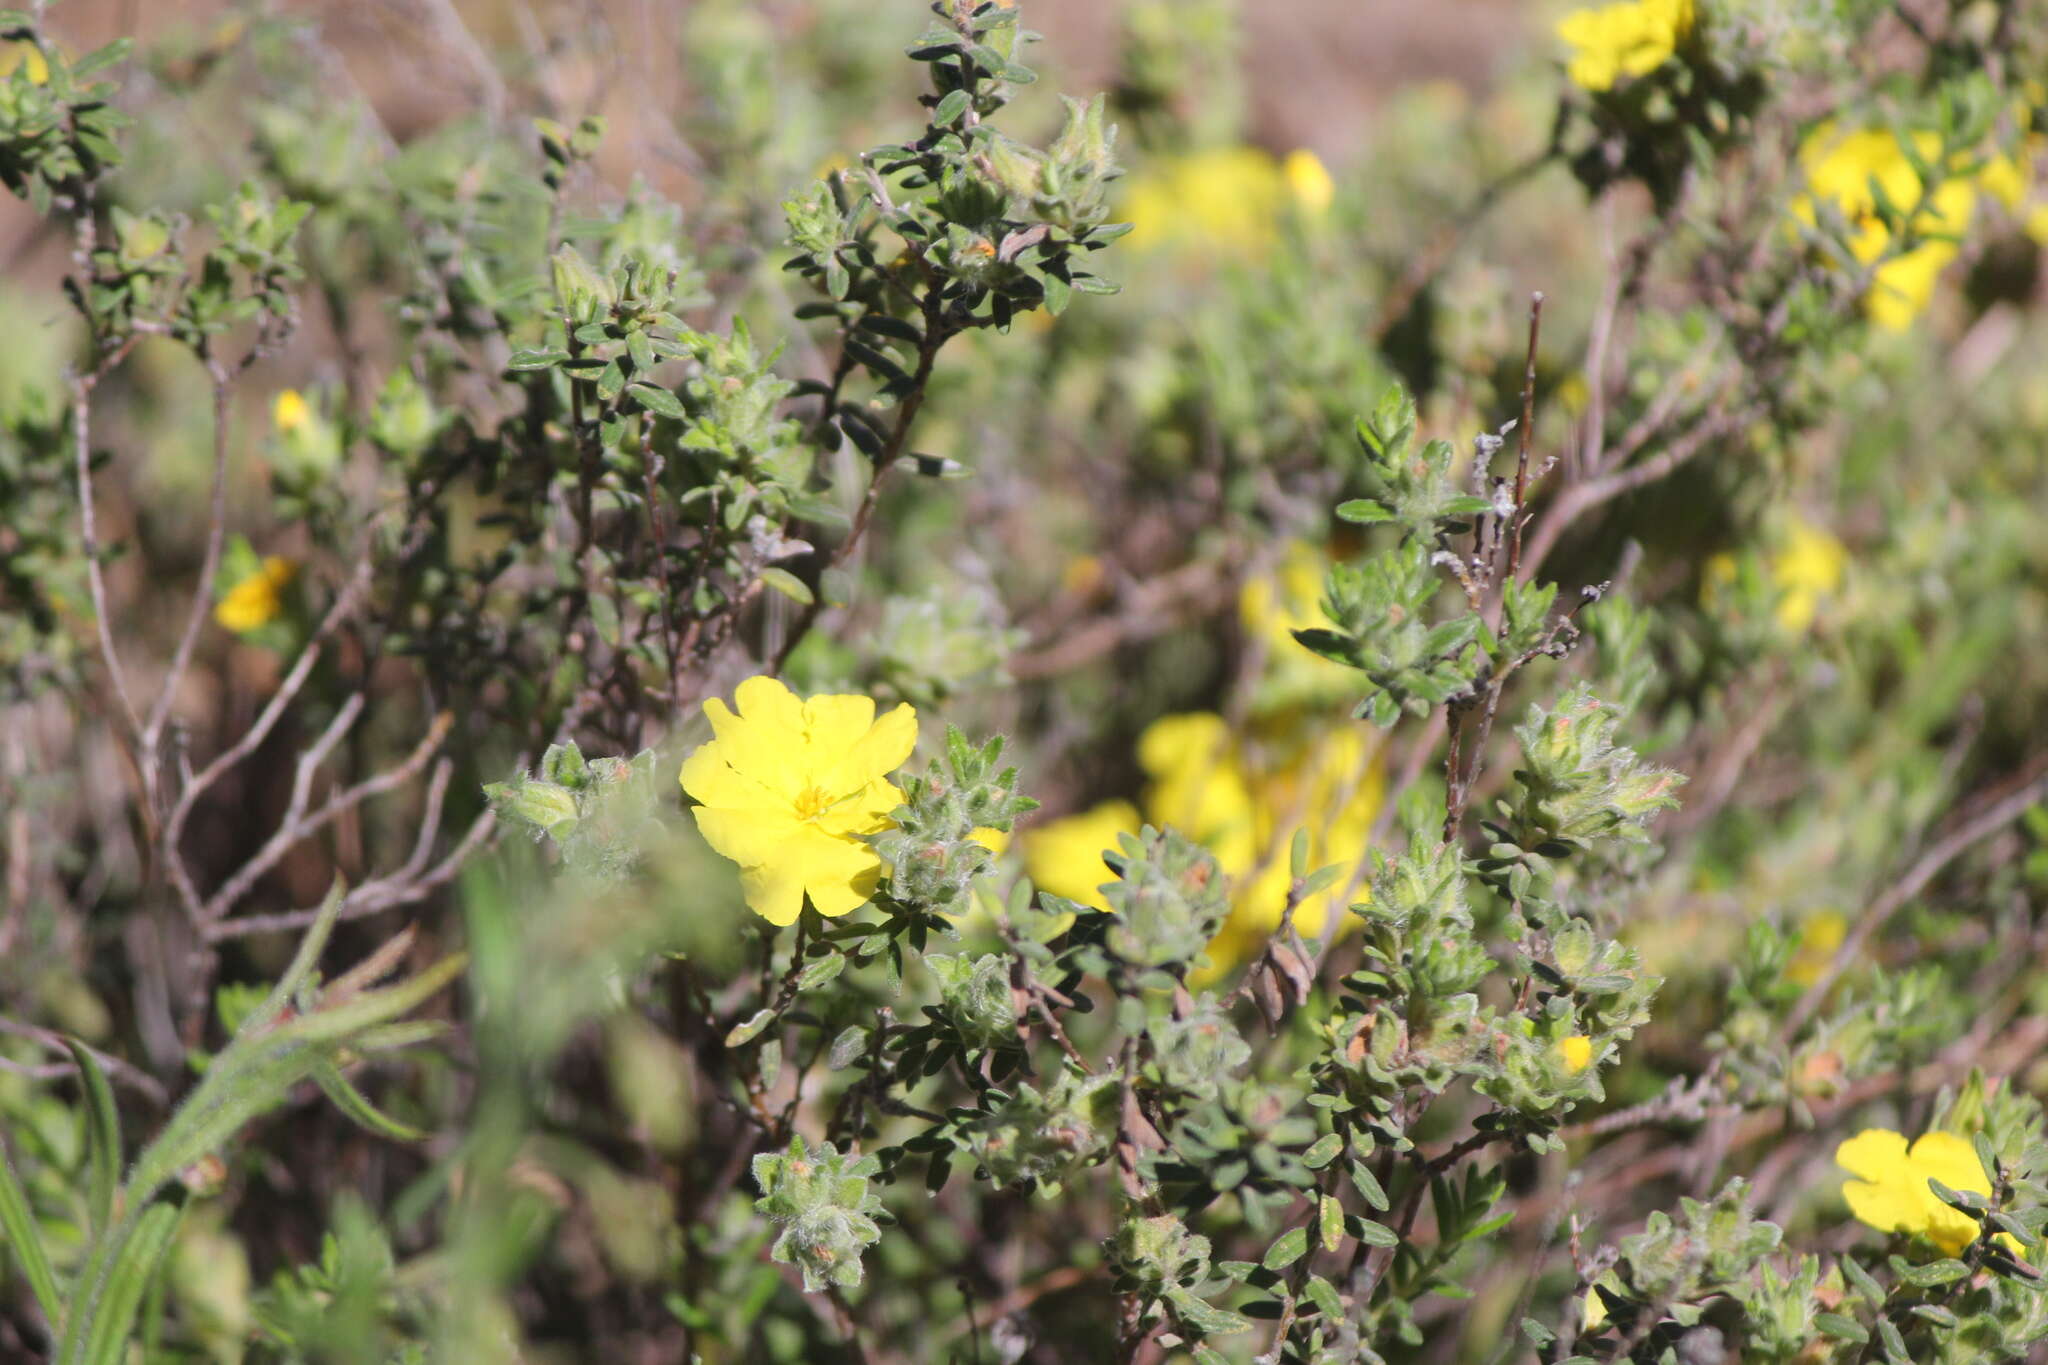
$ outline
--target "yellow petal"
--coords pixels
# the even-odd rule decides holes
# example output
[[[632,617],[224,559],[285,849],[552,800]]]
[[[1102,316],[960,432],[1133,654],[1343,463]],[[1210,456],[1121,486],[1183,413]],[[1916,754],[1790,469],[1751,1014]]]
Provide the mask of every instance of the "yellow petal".
[[[874,701],[867,696],[855,694],[820,694],[802,702],[803,728],[821,754],[836,754],[851,746],[868,730],[874,719]]]
[[[880,878],[880,857],[868,845],[849,839],[835,838],[816,828],[803,829],[780,852],[777,860],[799,878],[814,907],[824,916],[837,917],[858,908],[871,898]]]
[[[1909,1157],[1918,1179],[1923,1182],[1930,1178],[1940,1181],[1951,1189],[1989,1195],[1990,1186],[1972,1143],[1965,1137],[1946,1131],[1932,1131],[1920,1137],[1912,1146]]]
[[[800,916],[805,888],[801,876],[787,863],[779,861],[768,865],[742,868],[741,873],[744,894],[750,908],[769,922],[780,927],[794,923]]]
[[[845,744],[829,774],[821,774],[820,780],[832,791],[851,791],[883,778],[901,767],[909,758],[916,745],[918,725],[915,709],[906,702],[869,724],[865,718],[847,734],[851,742]],[[812,706],[819,702],[838,698],[813,698]]]
[[[1218,760],[1229,739],[1228,723],[1218,714],[1204,712],[1163,716],[1149,724],[1141,735],[1137,746],[1139,763],[1153,777],[1207,767]]]
[[[1335,191],[1334,183],[1327,169],[1314,152],[1306,149],[1296,149],[1288,153],[1282,160],[1282,173],[1298,205],[1310,216],[1320,215],[1328,209],[1333,200]]]
[[[788,809],[787,797],[782,792],[736,770],[726,761],[724,749],[717,740],[699,746],[680,767],[679,783],[688,795],[709,807],[758,807],[771,805],[783,809]]]
[[[1137,810],[1127,801],[1111,800],[1078,814],[1052,821],[1026,832],[1024,846],[1027,871],[1032,881],[1041,889],[1102,911],[1109,905],[1097,888],[1115,877],[1101,857],[1102,850],[1114,847],[1118,833],[1136,831],[1140,823]]]
[[[735,700],[742,714],[751,721],[783,727],[793,730],[801,728],[804,723],[802,702],[779,679],[765,675],[756,675],[742,681],[735,690]]]
[[[750,679],[740,685],[737,695],[743,711],[734,714],[719,697],[706,700],[703,709],[713,728],[717,755],[730,767],[778,795],[793,801],[796,793],[811,783],[806,764],[808,749],[801,727],[799,703],[773,679]],[[766,688],[751,684],[768,683]]]
[[[1557,1045],[1559,1055],[1569,1073],[1576,1074],[1583,1072],[1591,1064],[1593,1057],[1593,1048],[1590,1038],[1584,1035],[1572,1035],[1560,1040]]]
[[[842,799],[815,819],[816,826],[828,834],[837,837],[878,832],[889,826],[889,816],[904,801],[903,792],[886,780],[877,780]]]
[[[1836,1163],[1862,1179],[1874,1181],[1885,1180],[1904,1167],[1909,1146],[1903,1135],[1890,1130],[1867,1129],[1839,1145],[1835,1154]]]
[[[1912,1233],[1924,1230],[1924,1207],[1921,1201],[1897,1183],[1880,1184],[1862,1181],[1849,1181],[1843,1185],[1842,1194],[1853,1215],[1866,1225],[1885,1233]]]
[[[273,424],[277,431],[286,435],[306,424],[311,415],[311,409],[306,399],[297,390],[287,389],[280,392],[275,399],[273,411]]]
[[[699,829],[708,844],[721,855],[743,866],[758,866],[776,861],[802,828],[787,806],[778,808],[715,806],[707,804],[696,808],[693,813]]]

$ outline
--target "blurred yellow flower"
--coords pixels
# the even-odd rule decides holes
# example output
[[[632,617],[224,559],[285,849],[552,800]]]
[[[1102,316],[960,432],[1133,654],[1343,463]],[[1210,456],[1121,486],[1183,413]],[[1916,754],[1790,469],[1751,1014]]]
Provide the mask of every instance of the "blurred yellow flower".
[[[1336,863],[1354,868],[1364,860],[1385,787],[1375,739],[1358,725],[1343,724],[1288,751],[1278,763],[1252,763],[1222,717],[1211,712],[1161,716],[1138,738],[1138,760],[1151,780],[1143,793],[1144,810],[1117,799],[1028,831],[1023,838],[1027,871],[1037,886],[1096,909],[1109,909],[1098,887],[1114,877],[1100,856],[1122,832],[1135,832],[1143,822],[1177,829],[1209,850],[1232,887],[1232,910],[1208,946],[1209,967],[1191,974],[1190,983],[1202,986],[1257,954],[1282,918],[1292,878],[1290,846],[1295,829],[1308,829],[1310,868]],[[1293,922],[1306,939],[1321,936],[1350,882],[1349,876],[1297,906]]]
[[[1803,987],[1809,987],[1819,980],[1846,938],[1849,925],[1847,917],[1838,910],[1826,909],[1810,915],[1801,926],[1798,943],[1785,974],[1788,980]]]
[[[304,396],[296,389],[285,389],[277,395],[273,408],[273,426],[281,434],[289,434],[304,426],[311,418],[311,408]]]
[[[1102,858],[1103,851],[1115,848],[1118,833],[1136,833],[1141,823],[1137,809],[1127,801],[1112,800],[1063,818],[1050,821],[1025,833],[1024,852],[1027,874],[1038,888],[1097,910],[1110,909],[1098,888],[1115,877]]]
[[[1264,650],[1262,679],[1255,705],[1264,713],[1303,703],[1325,702],[1354,696],[1356,677],[1353,670],[1309,651],[1293,637],[1296,630],[1328,626],[1320,604],[1330,563],[1328,554],[1310,541],[1294,541],[1275,570],[1248,579],[1239,593],[1238,612],[1245,635],[1260,642]]]
[[[1692,0],[1625,0],[1621,3],[1576,10],[1565,16],[1557,25],[1556,36],[1574,49],[1566,70],[1571,81],[1592,92],[1608,92],[1622,76],[1640,77],[1657,68],[1674,55],[1681,40],[1690,32],[1694,20]]]
[[[1305,212],[1313,216],[1327,211],[1334,199],[1335,191],[1334,181],[1318,156],[1308,149],[1295,149],[1282,158],[1281,171],[1295,202]]]
[[[214,616],[217,623],[230,631],[240,634],[256,630],[276,619],[283,611],[283,591],[295,578],[298,570],[295,562],[279,556],[270,556],[263,559],[256,570],[230,587],[215,607]]]
[[[1195,152],[1157,162],[1130,180],[1119,215],[1134,225],[1126,240],[1135,248],[1211,249],[1228,256],[1258,256],[1271,248],[1288,207],[1312,218],[1327,210],[1335,194],[1330,176],[1314,153],[1298,149],[1281,162],[1259,148],[1239,146]]]
[[[1239,617],[1246,631],[1262,641],[1269,651],[1302,651],[1292,632],[1325,624],[1319,605],[1326,569],[1324,558],[1307,542],[1295,541],[1290,546],[1276,571],[1246,580],[1239,597]]]
[[[799,917],[805,898],[825,917],[844,915],[869,900],[878,882],[882,864],[874,850],[857,836],[883,831],[904,795],[886,777],[908,759],[917,741],[917,713],[905,703],[877,720],[873,699],[856,695],[821,695],[801,700],[773,677],[757,676],[741,682],[736,691],[737,715],[718,697],[703,703],[716,737],[693,752],[678,775],[682,788],[700,804],[693,811],[700,831],[712,849],[738,864],[748,905],[773,925],[788,925]]]
[[[1839,1145],[1834,1160],[1860,1179],[1846,1181],[1841,1191],[1853,1215],[1864,1224],[1886,1233],[1905,1233],[1925,1237],[1947,1256],[1956,1256],[1977,1236],[1977,1221],[1941,1202],[1927,1183],[1935,1178],[1954,1191],[1988,1195],[1991,1189],[1971,1142],[1958,1134],[1942,1131],[1927,1132],[1909,1146],[1904,1135],[1885,1129],[1868,1129]]]
[[[1822,525],[1795,514],[1778,529],[1763,567],[1763,575],[1775,596],[1771,619],[1782,632],[1792,635],[1802,634],[1815,623],[1821,604],[1841,588],[1849,560],[1847,548]],[[1723,552],[1709,557],[1702,566],[1701,603],[1710,611],[1723,609],[1727,595],[1742,575],[1736,556]]]
[[[1154,825],[1172,827],[1208,848],[1227,877],[1237,878],[1249,871],[1259,849],[1253,799],[1245,775],[1233,755],[1230,731],[1224,718],[1210,712],[1159,717],[1141,734],[1138,745],[1138,762],[1153,779],[1144,796],[1146,819]]]
[[[1570,1035],[1558,1041],[1557,1048],[1560,1058],[1568,1072],[1575,1075],[1585,1071],[1593,1059],[1593,1044],[1587,1035]]]
[[[1292,920],[1299,933],[1312,942],[1326,931],[1333,914],[1343,914],[1352,872],[1366,859],[1371,832],[1385,793],[1377,736],[1356,723],[1333,721],[1285,760],[1253,778],[1257,866],[1235,881],[1232,911],[1208,949],[1215,973],[1221,974],[1256,955],[1282,920],[1292,878],[1290,844],[1297,828],[1308,831],[1307,866],[1312,870],[1334,863],[1348,870],[1331,887],[1300,902]]]
[[[1849,251],[1860,265],[1876,263],[1892,246],[1892,235],[1878,213],[1879,196],[1909,215],[1915,233],[1960,236],[1969,226],[1980,191],[2016,204],[2021,187],[2018,167],[2009,158],[1993,157],[1972,176],[1951,175],[1923,200],[1924,183],[1913,161],[1930,162],[1941,155],[1941,137],[1926,130],[1909,133],[1910,146],[1890,129],[1841,130],[1826,121],[1809,133],[1799,153],[1810,191],[1793,203],[1793,216],[1810,227],[1818,221],[1819,203],[1830,203],[1849,222]],[[1877,265],[1864,305],[1872,322],[1884,330],[1902,331],[1911,325],[1931,298],[1941,273],[1960,253],[1955,241],[1925,241]]]
[[[1008,848],[1011,838],[1011,834],[988,827],[977,827],[970,832],[969,838],[989,850],[991,854],[1000,857]]]
[[[1771,576],[1781,593],[1773,616],[1780,629],[1792,634],[1804,633],[1814,621],[1820,601],[1840,587],[1848,561],[1848,551],[1826,528],[1795,515],[1787,526],[1783,542],[1770,561]]]
[[[0,51],[0,79],[11,75],[21,69],[30,83],[38,85],[47,84],[51,74],[46,54],[33,42],[19,41],[7,44]]]

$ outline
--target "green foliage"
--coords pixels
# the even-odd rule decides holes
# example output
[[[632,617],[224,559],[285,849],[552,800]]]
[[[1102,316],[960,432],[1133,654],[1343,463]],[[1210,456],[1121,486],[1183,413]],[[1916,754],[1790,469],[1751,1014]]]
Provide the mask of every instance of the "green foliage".
[[[882,1206],[869,1187],[869,1179],[880,1167],[873,1156],[848,1161],[829,1142],[808,1150],[801,1137],[792,1137],[787,1152],[754,1156],[751,1174],[763,1193],[754,1208],[781,1229],[771,1250],[776,1261],[801,1267],[806,1290],[817,1291],[829,1284],[851,1289],[862,1283],[862,1251],[883,1235],[872,1217]]]
[[[1011,0],[938,0],[930,24],[848,0],[702,0],[631,35],[573,15],[530,44],[487,6],[450,7],[368,58],[348,26],[253,12],[72,55],[72,6],[0,11],[0,178],[30,214],[1,302],[20,323],[0,366],[0,1348],[72,1362],[1090,1360],[1848,1365],[2025,1360],[2048,1335],[2040,953],[2048,911],[2042,497],[2047,24],[2026,6],[1635,0],[1456,36],[1487,88],[1375,80],[1362,122],[1317,63],[1363,43],[1401,72],[1444,49],[1427,7],[1328,16],[1305,48],[1256,5],[1135,0],[1093,20],[1106,95],[1055,99]],[[762,725],[725,801],[680,800],[677,767],[745,677],[788,679],[795,708]],[[792,924],[750,911],[800,872]],[[330,938],[363,965],[322,980]]]

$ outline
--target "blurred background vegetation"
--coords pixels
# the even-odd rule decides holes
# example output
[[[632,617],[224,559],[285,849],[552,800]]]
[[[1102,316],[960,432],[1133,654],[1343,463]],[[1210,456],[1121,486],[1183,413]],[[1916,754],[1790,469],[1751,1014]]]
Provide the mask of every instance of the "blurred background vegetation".
[[[1512,1223],[1448,1272],[1471,1296],[1427,1298],[1390,1360],[1504,1361],[1519,1318],[1581,1311],[1604,1246],[1744,1173],[1745,1211],[1830,1257],[1856,1244],[1833,1152],[1858,1127],[1966,1127],[1989,1086],[2014,1145],[2038,1139],[2048,1025],[2048,817],[2037,803],[2048,712],[2048,90],[2048,15],[2027,4],[1699,1],[1715,52],[1611,91],[1567,73],[1560,6],[1501,0],[1031,2],[1033,83],[1003,116],[1015,138],[1047,145],[1063,128],[1058,92],[1105,92],[1123,174],[1104,193],[1131,233],[1090,263],[1122,290],[962,335],[932,370],[914,440],[931,473],[882,485],[866,540],[860,437],[818,442],[806,401],[837,381],[840,339],[788,259],[785,200],[918,126],[920,5],[854,0],[393,0],[261,5],[67,0],[46,21],[70,57],[133,35],[113,103],[136,120],[102,209],[201,224],[246,181],[306,205],[289,329],[222,385],[172,336],[140,335],[93,397],[93,470],[111,638],[146,709],[165,679],[159,793],[120,727],[84,568],[66,378],[91,340],[59,284],[81,268],[66,215],[0,205],[0,1085],[0,1130],[57,1262],[87,1256],[91,1109],[61,1033],[95,1048],[139,1147],[276,979],[336,878],[351,889],[333,952],[413,973],[466,949],[464,986],[424,1008],[448,1030],[398,1063],[338,1054],[389,1126],[363,1132],[309,1079],[193,1173],[143,1360],[792,1360],[869,1359],[1111,1359],[1110,1206],[906,1177],[860,1293],[827,1301],[771,1260],[747,1161],[842,1116],[851,1084],[820,1060],[843,1031],[942,1000],[933,975],[861,967],[745,1048],[725,1044],[760,1008],[789,1006],[802,953],[746,915],[734,873],[675,814],[674,765],[709,733],[694,705],[756,672],[919,707],[928,758],[946,726],[1003,735],[1038,811],[992,847],[969,945],[990,951],[1015,882],[1091,902],[1117,832],[1170,823],[1207,847],[1234,889],[1201,986],[1237,983],[1281,918],[1292,832],[1350,875],[1297,907],[1303,934],[1339,933],[1368,855],[1442,812],[1441,720],[1389,731],[1351,721],[1357,674],[1300,648],[1330,571],[1369,542],[1330,509],[1371,489],[1354,422],[1397,383],[1459,454],[1521,415],[1529,295],[1541,290],[1531,555],[1567,595],[1600,585],[1579,652],[1524,673],[1504,715],[1588,678],[1632,712],[1626,740],[1691,783],[1599,916],[1664,986],[1557,1152],[1500,1166]],[[689,328],[755,347],[693,354],[689,413],[766,393],[755,426],[721,408],[717,436],[766,456],[712,496],[764,509],[720,548],[751,577],[689,663],[590,684],[620,618],[531,511],[564,487],[520,464],[565,429],[542,387],[501,382],[540,335],[551,248],[572,239],[600,265],[656,261]],[[646,801],[577,809],[596,866],[653,820],[666,832],[624,882],[565,884],[555,845],[504,834],[484,793],[569,739],[594,756],[646,750]],[[6,1261],[0,1359],[42,1358],[31,1287]],[[1286,1204],[1244,1196],[1208,1232],[1256,1261]],[[1304,1024],[1251,1066],[1279,1094],[1317,1044]],[[362,798],[275,849],[279,818],[366,780]],[[258,742],[186,809],[169,794],[260,723]],[[289,715],[262,720],[310,639],[329,651]],[[1304,1137],[1237,1096],[1245,1139],[1299,1153]],[[1901,165],[1914,201],[1886,215],[1847,202]],[[658,582],[713,534],[615,566]],[[176,668],[187,600],[207,580],[218,604]],[[216,457],[229,536],[207,572]],[[891,1143],[915,1124],[878,1093],[872,1118]],[[1497,755],[1473,803],[1486,811],[1515,763]],[[1071,1024],[1085,1051],[1107,1037],[1106,1010]],[[2027,1359],[1950,1343],[1922,1359]],[[1875,153],[1830,137],[1898,126]],[[1445,1109],[1417,1140],[1460,1134]]]

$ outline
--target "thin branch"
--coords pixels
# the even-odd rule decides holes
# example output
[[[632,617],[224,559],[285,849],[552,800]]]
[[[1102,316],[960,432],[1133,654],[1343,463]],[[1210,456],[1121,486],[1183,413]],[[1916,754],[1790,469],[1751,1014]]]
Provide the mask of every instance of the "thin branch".
[[[100,652],[112,686],[133,731],[141,733],[141,720],[112,639],[110,614],[102,565],[90,456],[90,396],[95,380],[90,376],[76,375],[71,379],[75,465],[81,515],[82,547]]]
[[[1513,489],[1514,514],[1509,533],[1509,545],[1506,575],[1502,585],[1502,591],[1519,580],[1524,514],[1527,497],[1529,458],[1533,436],[1534,405],[1539,334],[1544,295],[1539,291],[1531,295],[1525,375],[1522,398],[1516,474]]]
[[[370,582],[371,557],[366,549],[348,583],[314,631],[293,666],[249,730],[185,784],[165,828],[164,855],[172,880],[189,913],[197,919],[203,915],[202,903],[183,861],[181,847],[183,830],[199,799],[225,774],[255,751],[264,741],[305,684],[323,651],[326,638],[355,609]]]
[[[221,920],[237,901],[295,845],[366,799],[388,792],[412,779],[426,764],[444,740],[454,721],[450,712],[440,713],[411,753],[395,767],[343,790],[317,809],[308,812],[311,784],[321,763],[354,722],[363,705],[362,692],[353,693],[321,736],[300,758],[286,817],[264,846],[203,905],[200,918],[205,924]]]
[[[2048,752],[2036,757],[2007,787],[2005,795],[1993,797],[1928,850],[1892,885],[1871,901],[1824,970],[1791,1009],[1779,1031],[1779,1042],[1789,1042],[1815,1013],[1835,983],[1856,960],[1872,936],[1896,913],[1908,904],[1952,862],[1985,839],[2003,829],[2048,795]]]
[[[337,916],[338,920],[351,920],[422,901],[456,876],[470,855],[481,845],[495,827],[495,814],[487,810],[478,816],[457,846],[429,871],[408,879],[392,876],[365,883],[345,896]],[[205,932],[210,943],[254,934],[296,932],[312,924],[321,912],[316,907],[288,912],[240,917],[209,924]]]
[[[153,1077],[117,1057],[73,1039],[89,1053],[111,1079],[123,1083],[161,1109],[168,1104],[168,1094],[163,1085]],[[64,1036],[54,1031],[0,1016],[0,1032],[28,1039],[55,1051],[64,1051],[66,1044]],[[60,1061],[38,1066],[5,1061],[0,1068],[36,1079],[46,1079],[74,1074],[76,1065],[67,1057]]]
[[[201,354],[212,380],[213,470],[206,547],[183,631],[160,690],[141,732],[140,745],[145,788],[154,805],[158,781],[157,748],[202,627],[209,614],[213,589],[225,541],[230,376],[202,350]]]
[[[1718,398],[1726,396],[1726,385],[1714,403],[1710,403],[1696,423],[1656,455],[1636,465],[1566,487],[1551,504],[1537,526],[1525,557],[1525,571],[1532,575],[1543,564],[1565,531],[1585,513],[1614,499],[1665,477],[1697,455],[1709,442],[1748,423],[1762,410],[1755,403],[1735,410],[1719,409]]]

